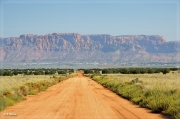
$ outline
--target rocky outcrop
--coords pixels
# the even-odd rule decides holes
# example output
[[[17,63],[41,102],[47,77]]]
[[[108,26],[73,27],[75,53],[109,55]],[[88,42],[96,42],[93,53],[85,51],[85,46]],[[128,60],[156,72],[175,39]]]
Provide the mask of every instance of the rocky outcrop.
[[[179,61],[177,54],[179,51],[180,42],[176,41],[171,42],[167,42],[163,36],[153,35],[134,35],[114,36],[106,34],[88,35],[82,35],[78,33],[53,33],[51,34],[41,35],[25,34],[18,37],[0,38],[0,54],[1,56],[0,61],[9,62],[15,62],[38,61],[49,61],[53,60],[60,61],[64,60],[73,61],[75,60],[80,61],[122,61],[132,61],[136,62],[147,61],[169,61],[167,62],[175,61]]]

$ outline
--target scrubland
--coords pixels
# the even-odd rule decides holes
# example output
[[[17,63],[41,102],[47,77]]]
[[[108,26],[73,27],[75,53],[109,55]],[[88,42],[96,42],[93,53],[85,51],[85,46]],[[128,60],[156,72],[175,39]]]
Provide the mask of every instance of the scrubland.
[[[100,84],[114,92],[122,97],[127,99],[131,101],[136,104],[140,105],[142,107],[147,108],[151,110],[155,113],[160,113],[173,116],[178,119],[180,118],[180,73],[177,71],[172,71],[166,74],[161,73],[147,74],[115,74],[95,75],[91,75],[91,78]]]
[[[26,99],[25,96],[30,95],[34,95],[38,93],[39,92],[44,91],[49,87],[58,83],[74,75],[55,75],[57,76],[49,75],[18,75],[16,76],[0,76],[0,111],[4,109],[8,106],[11,106],[18,102],[19,102]]]

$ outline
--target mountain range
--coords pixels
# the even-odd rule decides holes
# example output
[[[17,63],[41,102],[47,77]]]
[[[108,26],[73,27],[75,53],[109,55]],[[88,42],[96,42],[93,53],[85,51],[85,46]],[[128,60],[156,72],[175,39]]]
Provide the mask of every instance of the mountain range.
[[[180,41],[171,41],[167,42],[163,36],[155,35],[128,35],[114,36],[106,34],[82,35],[78,33],[53,33],[51,34],[42,35],[24,34],[18,37],[14,37],[0,38],[0,62],[26,62],[49,61],[92,61],[105,62],[109,61],[114,62],[175,62],[180,61],[179,53],[180,49]]]

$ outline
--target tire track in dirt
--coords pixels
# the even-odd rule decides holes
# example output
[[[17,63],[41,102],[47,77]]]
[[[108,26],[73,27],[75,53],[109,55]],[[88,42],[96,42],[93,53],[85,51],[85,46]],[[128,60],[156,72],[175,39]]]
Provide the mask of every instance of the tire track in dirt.
[[[3,119],[166,119],[166,117],[159,114],[152,114],[149,110],[141,108],[122,98],[98,84],[94,81],[86,77],[83,77],[81,73],[79,73],[78,76],[68,79],[47,89],[48,90],[33,96],[27,96],[27,100],[24,101],[7,108],[4,111],[0,112],[0,118]],[[3,113],[13,113],[18,115],[16,116],[4,116]]]

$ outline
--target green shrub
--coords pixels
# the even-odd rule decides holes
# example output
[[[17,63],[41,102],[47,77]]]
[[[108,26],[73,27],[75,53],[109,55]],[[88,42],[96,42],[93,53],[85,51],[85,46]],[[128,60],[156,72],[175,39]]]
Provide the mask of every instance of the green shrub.
[[[117,92],[117,88],[119,84],[120,86],[120,81],[118,80],[109,80],[111,81],[107,81],[106,86],[108,88],[112,91],[115,92]]]
[[[140,86],[136,85],[128,84],[122,84],[124,85],[119,85],[117,88],[117,94],[118,94],[124,97],[125,98],[129,99],[127,100],[132,100],[134,98],[138,97],[142,97],[142,94],[143,92]]]
[[[42,86],[41,85],[40,90],[43,91],[47,90],[48,87]]]
[[[6,106],[4,107],[11,106],[16,102],[10,98],[5,98],[4,104]]]
[[[15,97],[11,97],[11,100],[15,101],[15,103],[19,102],[23,100],[26,100],[26,98],[21,96],[17,96]]]
[[[38,92],[39,91],[33,90],[32,89],[29,93],[29,95],[36,95]]]
[[[0,111],[2,111],[5,107],[5,99],[4,98],[0,98]]]
[[[137,83],[143,83],[143,81],[142,81],[137,78],[135,79],[134,79],[129,83],[134,83],[132,84]]]

